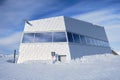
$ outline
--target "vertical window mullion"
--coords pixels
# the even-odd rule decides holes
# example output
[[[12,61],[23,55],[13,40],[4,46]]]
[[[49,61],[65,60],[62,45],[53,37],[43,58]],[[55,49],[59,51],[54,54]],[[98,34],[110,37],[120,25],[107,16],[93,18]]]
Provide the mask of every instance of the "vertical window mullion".
[[[67,32],[65,31],[66,38],[67,42],[69,42]]]
[[[34,33],[33,44],[35,41],[35,33]]]
[[[71,33],[73,41],[74,44],[75,41],[73,35],[73,33]]]
[[[53,40],[54,32],[52,32],[52,42],[53,44]]]

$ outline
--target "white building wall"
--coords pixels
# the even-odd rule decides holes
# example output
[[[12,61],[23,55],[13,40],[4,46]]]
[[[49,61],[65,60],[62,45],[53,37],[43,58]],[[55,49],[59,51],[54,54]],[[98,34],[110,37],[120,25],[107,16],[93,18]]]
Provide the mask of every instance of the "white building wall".
[[[67,42],[63,43],[59,43],[61,42],[57,43],[21,43],[19,51],[19,54],[18,63],[20,63],[30,60],[49,60],[53,59],[51,57],[51,52],[57,52],[55,53],[61,55],[65,55],[67,56],[66,59],[69,60],[71,59],[69,51],[69,47]],[[66,30],[64,21],[64,17],[62,16],[58,16],[60,17],[54,17],[45,19],[37,20],[29,21],[30,25],[31,24],[33,25],[31,26],[27,24],[25,24],[24,33],[31,32],[35,33],[36,32],[48,32],[57,31],[61,31],[65,32]]]
[[[20,63],[31,60],[51,60],[51,52],[55,52],[60,55],[67,55],[67,60],[73,59],[74,58],[81,57],[87,55],[91,55],[95,54],[111,52],[111,50],[108,46],[108,48],[104,47],[91,46],[78,44],[71,44],[71,42],[68,46],[68,42],[62,43],[58,42],[60,43],[21,43],[19,51],[19,56],[18,63]],[[39,32],[47,32],[62,31],[66,32],[66,30],[71,32],[87,36],[95,38],[106,41],[108,41],[103,27],[100,27],[87,22],[81,21],[74,19],[61,16],[59,17],[54,17],[45,19],[29,21],[32,25],[32,26],[25,24],[24,33],[29,32],[34,32],[32,33]]]
[[[51,52],[54,52],[59,55],[66,55],[66,61],[67,59],[68,61],[72,58],[70,56],[68,43],[64,42],[66,43],[31,43],[21,44],[20,47],[20,55],[18,61],[18,63],[22,63],[26,61],[33,60],[52,60]]]
[[[25,24],[25,27],[24,32],[41,32],[45,31],[43,32],[48,31],[63,31],[64,30],[65,32],[66,27],[65,29],[64,17],[62,16],[58,17],[54,17],[45,19],[36,20],[28,21],[33,25],[31,26],[27,24]]]

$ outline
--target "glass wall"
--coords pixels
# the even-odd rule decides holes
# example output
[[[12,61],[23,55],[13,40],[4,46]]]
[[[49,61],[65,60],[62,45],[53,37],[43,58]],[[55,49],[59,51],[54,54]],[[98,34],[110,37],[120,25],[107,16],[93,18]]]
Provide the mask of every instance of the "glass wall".
[[[75,43],[80,43],[80,39],[78,34],[73,34],[73,39]]]
[[[23,38],[22,43],[35,43],[48,42],[67,42],[66,36],[65,32],[42,32],[38,33],[24,33],[24,34]]]
[[[54,32],[53,35],[53,42],[66,42],[67,41],[66,38],[65,32]]]
[[[105,41],[94,38],[82,35],[69,32],[67,32],[68,40],[68,42],[75,43],[80,44],[78,43],[85,45],[99,46],[105,47],[109,47],[109,45],[107,41]]]
[[[22,43],[34,43],[49,42],[67,42],[66,36],[65,32],[42,32],[38,33],[24,33],[24,34],[23,38]],[[98,39],[90,37],[83,35],[78,34],[69,32],[67,32],[68,42],[73,43],[75,43],[85,45],[100,46],[105,47],[109,47],[109,43],[106,41],[105,41]]]
[[[23,38],[22,42],[25,43],[33,43],[34,39],[34,33],[25,33],[23,37]]]
[[[85,36],[86,44],[91,45],[92,43],[91,42],[91,38],[87,37],[86,38]]]
[[[81,42],[82,44],[86,44],[86,41],[85,36],[81,35],[80,34]]]
[[[45,32],[41,33],[35,33],[35,38],[34,42],[37,42],[35,43],[40,42],[52,42],[52,33],[50,32]]]
[[[69,42],[73,42],[73,40],[72,33],[68,32],[67,31],[68,40]]]

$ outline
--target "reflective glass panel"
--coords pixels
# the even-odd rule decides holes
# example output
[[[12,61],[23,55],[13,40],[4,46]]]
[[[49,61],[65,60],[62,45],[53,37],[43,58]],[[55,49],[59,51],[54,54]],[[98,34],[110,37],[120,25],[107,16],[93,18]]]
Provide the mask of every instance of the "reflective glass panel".
[[[33,42],[52,42],[52,33],[50,32],[44,32],[42,33],[35,33],[35,41]]]
[[[82,44],[86,44],[85,36],[81,35],[80,36],[82,43]]]
[[[72,33],[68,32],[67,31],[68,40],[69,42],[73,42]]]
[[[75,34],[73,34],[74,42],[76,43],[80,43],[79,35]]]
[[[97,40],[97,45],[100,46],[101,46],[100,40]]]
[[[66,42],[67,41],[66,38],[65,32],[54,32],[53,35],[53,42]]]
[[[22,43],[32,43],[34,40],[34,33],[24,33]]]
[[[86,41],[87,44],[90,45],[90,38],[89,37],[85,37]]]

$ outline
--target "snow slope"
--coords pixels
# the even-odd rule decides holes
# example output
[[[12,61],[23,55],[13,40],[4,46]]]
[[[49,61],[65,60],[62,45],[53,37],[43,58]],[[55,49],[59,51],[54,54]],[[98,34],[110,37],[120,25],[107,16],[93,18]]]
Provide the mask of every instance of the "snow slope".
[[[104,55],[99,55],[87,56],[83,57],[80,59],[73,60],[68,63],[59,63],[53,64],[49,62],[50,63],[37,61],[35,62],[27,62],[23,64],[16,64],[12,63],[12,57],[14,56],[9,56],[1,55],[0,60],[0,80],[120,80],[120,56],[116,56],[108,54]]]

